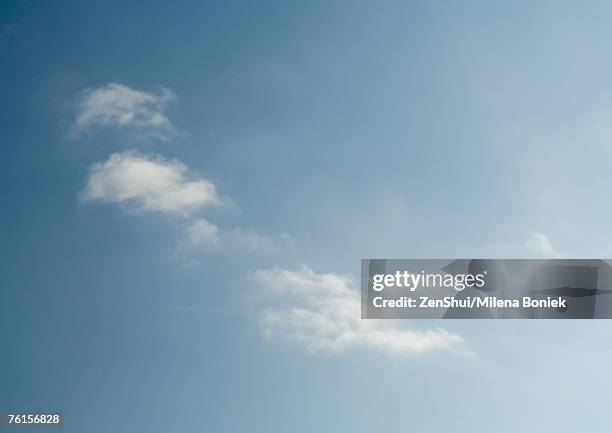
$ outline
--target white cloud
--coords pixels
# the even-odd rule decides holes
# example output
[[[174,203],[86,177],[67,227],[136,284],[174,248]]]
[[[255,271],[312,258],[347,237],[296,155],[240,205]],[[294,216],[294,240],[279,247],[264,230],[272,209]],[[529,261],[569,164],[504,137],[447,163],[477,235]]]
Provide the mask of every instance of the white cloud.
[[[290,243],[290,237],[285,234],[278,236],[278,239],[265,236],[254,231],[241,228],[236,228],[225,230],[212,223],[205,219],[201,218],[193,221],[187,228],[186,235],[179,243],[179,253],[191,253],[199,251],[217,251],[225,248],[230,249],[248,251],[253,251],[263,253],[272,253],[276,251],[279,245],[284,244],[286,245]]]
[[[286,244],[290,242],[290,237],[286,234],[282,234],[276,239],[263,235],[251,230],[240,228],[235,228],[225,232],[225,238],[228,245],[244,250],[271,253],[277,250],[277,248],[281,243]]]
[[[548,258],[557,258],[561,256],[560,252],[556,249],[547,237],[547,236],[541,233],[535,232],[530,235],[526,242],[526,246],[530,249],[536,253],[540,254]]]
[[[81,195],[84,200],[121,204],[136,212],[143,212],[147,211],[187,215],[206,205],[219,205],[223,202],[217,195],[214,184],[205,179],[189,179],[187,166],[177,160],[169,160],[159,156],[146,156],[133,152],[113,153],[107,161],[96,163],[90,166],[86,185]]]
[[[220,231],[219,227],[211,223],[205,219],[201,218],[193,221],[187,229],[187,237],[186,241],[188,245],[200,248],[207,250],[220,248],[222,244],[220,236]]]
[[[76,111],[76,118],[72,127],[72,135],[78,135],[97,126],[107,126],[127,128],[132,128],[148,136],[164,139],[171,135],[175,129],[164,113],[168,104],[176,100],[174,93],[169,89],[161,88],[157,93],[140,91],[118,83],[110,83],[102,87],[84,90],[81,94],[77,103]]]
[[[422,353],[434,350],[457,349],[465,353],[470,353],[464,348],[464,338],[441,329],[422,331],[414,331],[403,329],[394,323],[378,320],[361,320],[360,315],[360,303],[358,291],[352,287],[351,279],[333,273],[319,274],[304,266],[296,271],[279,268],[257,271],[251,274],[251,278],[270,294],[271,303],[277,306],[265,307],[261,312],[261,322],[266,337],[285,339],[303,344],[310,352],[328,351],[339,352],[354,346],[368,347],[391,353]]]

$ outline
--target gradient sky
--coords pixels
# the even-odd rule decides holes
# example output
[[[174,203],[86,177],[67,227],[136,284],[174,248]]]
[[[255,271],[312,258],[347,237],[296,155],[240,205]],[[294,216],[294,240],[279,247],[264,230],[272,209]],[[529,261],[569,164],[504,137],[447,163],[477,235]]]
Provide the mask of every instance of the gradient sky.
[[[609,184],[612,159],[612,6],[607,2],[357,2],[247,3],[192,1],[157,2],[81,1],[40,2],[15,0],[0,2],[0,183],[4,205],[0,214],[1,293],[0,304],[0,410],[61,410],[66,420],[60,431],[80,433],[310,432],[609,432],[604,417],[610,405],[610,324],[606,321],[405,321],[384,325],[397,332],[446,331],[463,339],[462,348],[393,354],[367,343],[318,351],[291,335],[269,336],[262,327],[262,311],[286,301],[271,295],[257,275],[271,269],[352,277],[356,286],[361,258],[558,257],[598,258],[611,256]],[[112,153],[184,163],[191,180],[206,179],[226,203],[190,213],[144,211],[129,205],[84,197],[94,164],[107,162]],[[146,125],[124,127],[97,125],[75,134],[74,127],[84,95],[111,83],[159,97],[166,88],[177,97],[162,107],[172,131],[150,135]],[[224,246],[215,249],[189,244],[189,226],[203,217],[219,228]]]

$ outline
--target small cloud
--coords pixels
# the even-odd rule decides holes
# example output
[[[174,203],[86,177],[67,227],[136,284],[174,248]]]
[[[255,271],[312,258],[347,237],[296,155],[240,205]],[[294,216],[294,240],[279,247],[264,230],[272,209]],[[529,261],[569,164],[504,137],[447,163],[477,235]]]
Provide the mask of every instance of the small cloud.
[[[277,240],[260,234],[254,231],[240,228],[235,228],[225,233],[225,236],[227,243],[232,246],[244,250],[271,253],[275,251],[280,243],[286,243],[288,235],[284,234]]]
[[[86,89],[80,93],[76,106],[76,117],[72,126],[71,133],[74,137],[98,127],[105,127],[128,128],[135,130],[149,137],[165,139],[174,134],[175,130],[173,125],[164,113],[168,105],[176,100],[176,96],[171,90],[161,87],[158,92],[148,92],[136,90],[118,83],[111,83],[98,88]]]
[[[402,329],[393,322],[377,320],[361,320],[361,307],[358,290],[354,288],[350,278],[332,273],[319,274],[304,266],[297,270],[278,268],[257,271],[251,274],[251,279],[269,295],[270,305],[263,306],[260,312],[261,323],[265,337],[291,341],[303,345],[309,352],[341,352],[352,347],[366,347],[389,353],[407,353],[418,354],[438,350],[457,350],[466,354],[470,353],[464,346],[464,338],[441,329],[418,331]]]
[[[220,248],[222,245],[222,241],[220,237],[220,231],[219,227],[211,223],[205,219],[201,218],[193,222],[187,229],[187,234],[184,246],[199,248],[206,250],[211,250]]]
[[[180,254],[190,254],[200,251],[210,252],[225,249],[248,251],[263,253],[272,253],[276,251],[280,245],[288,245],[290,242],[290,236],[284,233],[276,238],[272,238],[258,233],[254,231],[241,228],[236,228],[225,230],[203,218],[194,220],[187,228],[185,237],[179,243],[178,250]]]
[[[166,159],[160,156],[146,156],[135,152],[113,153],[107,161],[96,163],[90,166],[85,188],[80,195],[84,201],[96,201],[121,204],[136,213],[145,212],[155,212],[184,215],[190,214],[204,206],[217,206],[223,204],[223,200],[217,195],[215,187],[211,182],[205,179],[188,176],[188,167],[179,161]]]
[[[534,231],[526,241],[526,246],[531,250],[536,253],[540,254],[548,258],[557,258],[562,257],[560,253],[553,245],[547,237],[547,236],[541,233],[535,232]]]

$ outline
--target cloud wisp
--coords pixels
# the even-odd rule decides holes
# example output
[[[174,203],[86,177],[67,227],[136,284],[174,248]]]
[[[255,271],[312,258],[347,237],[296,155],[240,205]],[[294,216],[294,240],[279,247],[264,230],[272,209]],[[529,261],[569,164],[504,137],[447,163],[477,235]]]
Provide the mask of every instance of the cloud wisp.
[[[364,320],[360,319],[360,307],[359,292],[352,285],[351,279],[333,273],[319,274],[304,266],[297,270],[278,268],[267,270],[261,270],[251,273],[251,279],[269,295],[270,305],[262,307],[260,314],[261,326],[266,337],[292,341],[301,344],[310,352],[341,352],[352,347],[366,347],[393,354],[420,354],[437,350],[451,350],[469,354],[462,337],[440,329],[420,331],[402,329],[397,325],[388,321]]]
[[[155,212],[187,216],[205,206],[219,206],[225,202],[217,195],[215,185],[206,179],[190,176],[188,167],[180,161],[167,159],[160,156],[147,156],[132,151],[121,153],[114,153],[104,162],[97,162],[90,166],[85,187],[81,194],[81,198],[86,201],[96,201],[119,204],[136,213]]]
[[[562,255],[555,247],[546,235],[538,232],[534,232],[529,237],[526,242],[526,246],[532,251],[547,258],[560,258]]]
[[[86,89],[80,94],[76,106],[76,116],[71,129],[71,136],[79,136],[100,127],[110,127],[131,129],[149,137],[165,140],[172,136],[175,132],[175,127],[165,115],[165,111],[169,104],[176,100],[176,96],[171,90],[162,87],[156,92],[147,92],[134,89],[119,83],[113,82],[97,88]]]
[[[282,246],[286,247],[290,245],[292,241],[289,235],[284,233],[278,236],[272,237],[266,236],[251,230],[238,227],[230,229],[224,229],[203,218],[199,218],[192,221],[187,228],[184,238],[179,241],[178,249],[180,254],[187,254],[191,255],[198,252],[216,252],[227,249],[263,253],[274,253]]]

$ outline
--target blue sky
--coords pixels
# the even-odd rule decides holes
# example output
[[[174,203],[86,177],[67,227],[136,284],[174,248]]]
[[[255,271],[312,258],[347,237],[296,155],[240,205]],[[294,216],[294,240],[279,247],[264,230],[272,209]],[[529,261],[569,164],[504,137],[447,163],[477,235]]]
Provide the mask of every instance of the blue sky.
[[[4,347],[0,359],[0,408],[8,410],[62,410],[66,432],[361,432],[369,431],[542,432],[607,431],[602,417],[610,403],[608,322],[360,321],[353,313],[361,258],[608,257],[612,247],[608,234],[612,95],[612,57],[608,56],[612,7],[604,2],[462,2],[359,2],[250,3],[204,2],[10,2],[0,3],[0,122],[1,134],[0,182],[5,205],[0,213],[3,270],[0,327]]]

